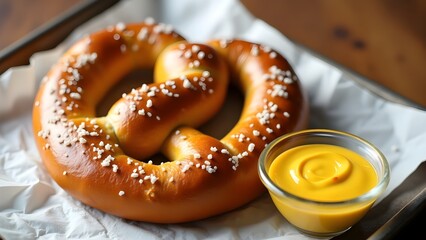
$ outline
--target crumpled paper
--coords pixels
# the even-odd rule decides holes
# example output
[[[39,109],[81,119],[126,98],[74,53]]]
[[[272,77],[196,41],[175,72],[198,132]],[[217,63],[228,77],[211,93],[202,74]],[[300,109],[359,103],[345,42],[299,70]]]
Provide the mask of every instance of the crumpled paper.
[[[144,0],[142,1],[123,1],[80,27],[55,49],[35,54],[30,60],[30,65],[11,68],[0,76],[0,236],[6,239],[160,239],[311,239],[296,231],[278,212],[267,194],[255,201],[234,211],[215,217],[190,223],[161,225],[124,220],[89,207],[72,198],[51,179],[43,165],[34,144],[31,122],[31,111],[33,100],[40,81],[49,68],[72,43],[83,35],[120,22],[138,22],[152,16],[157,21],[173,25],[176,30],[191,41],[202,42],[212,38],[240,38],[268,45],[284,55],[293,66],[308,94],[311,107],[311,117],[310,128],[329,128],[353,133],[375,144],[386,155],[391,167],[391,182],[382,199],[399,185],[426,157],[424,146],[426,139],[426,112],[387,101],[370,92],[353,81],[352,76],[305,51],[297,46],[276,30],[250,14],[241,3],[235,0],[216,0],[202,1],[190,0],[180,1],[166,0],[162,1]]]

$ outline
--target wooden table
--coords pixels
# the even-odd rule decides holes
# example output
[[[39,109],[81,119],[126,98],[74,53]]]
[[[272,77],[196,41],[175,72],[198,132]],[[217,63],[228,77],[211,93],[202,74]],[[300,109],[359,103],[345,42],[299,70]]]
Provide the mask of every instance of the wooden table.
[[[291,0],[269,1],[247,0],[241,0],[253,14],[264,20],[281,31],[290,39],[339,64],[397,93],[419,105],[426,108],[426,1],[422,0],[399,1],[395,0],[379,0],[375,1],[363,0],[346,1],[338,0],[317,1],[307,0]]]
[[[46,50],[53,48],[62,41],[75,28],[92,17],[119,1],[119,0],[38,0],[0,0],[0,73],[2,73],[11,67],[16,66],[29,64],[29,58],[35,52]],[[73,17],[78,14],[78,17]]]
[[[399,1],[395,0],[383,0],[371,1],[367,0],[353,1],[331,0],[324,1],[298,0],[263,1],[255,0],[241,0],[244,5],[256,16],[264,20],[279,30],[291,40],[303,46],[325,58],[390,90],[419,108],[426,109],[426,1],[422,0]],[[17,52],[10,52],[14,48],[25,45],[22,41],[29,37],[34,37],[39,29],[51,23],[81,4],[92,4],[95,11],[100,11],[113,1],[79,0],[0,0],[0,55],[10,55],[7,62],[0,61],[0,74],[12,65],[29,64],[21,59],[27,59],[33,53],[53,46],[44,44],[43,37],[29,47],[25,47],[23,51]],[[420,223],[425,216],[423,214],[399,235],[403,237],[406,232],[416,231],[421,235]],[[56,41],[59,42],[67,34],[56,29],[54,33],[59,33]],[[86,14],[88,19],[94,14],[92,12]],[[71,20],[67,24],[79,24]]]
[[[29,34],[32,31],[46,23],[53,20],[65,11],[84,0],[61,0],[57,1],[45,0],[36,0],[32,1],[24,0],[0,0],[0,50],[5,48],[11,45],[15,42]]]

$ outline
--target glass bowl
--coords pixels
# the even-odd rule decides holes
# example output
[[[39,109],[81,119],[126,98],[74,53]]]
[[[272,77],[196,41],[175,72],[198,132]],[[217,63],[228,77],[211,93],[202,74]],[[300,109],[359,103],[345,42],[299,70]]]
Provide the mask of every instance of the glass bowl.
[[[258,165],[258,169],[261,180],[267,189],[275,205],[282,215],[295,227],[304,234],[317,237],[330,237],[338,235],[346,231],[364,216],[387,187],[390,179],[390,171],[388,163],[384,155],[374,145],[359,137],[349,133],[334,130],[322,129],[309,129],[284,135],[271,142],[261,153]],[[377,180],[371,187],[358,195],[347,198],[339,197],[347,194],[354,194],[355,190],[366,185],[367,174],[349,181],[349,177],[355,177],[358,168],[349,155],[333,153],[335,146],[354,152],[370,163],[375,170],[371,172],[378,177],[371,177]],[[302,146],[309,151],[295,156],[301,158],[307,158],[302,160],[296,160],[288,154],[284,157],[282,153],[298,147]],[[279,177],[287,177],[291,180],[279,181]],[[292,187],[287,186],[289,182],[295,180]],[[288,169],[284,168],[285,164],[292,166]],[[328,189],[320,193],[323,188]],[[321,156],[325,158],[320,161]],[[337,183],[333,183],[337,179]]]

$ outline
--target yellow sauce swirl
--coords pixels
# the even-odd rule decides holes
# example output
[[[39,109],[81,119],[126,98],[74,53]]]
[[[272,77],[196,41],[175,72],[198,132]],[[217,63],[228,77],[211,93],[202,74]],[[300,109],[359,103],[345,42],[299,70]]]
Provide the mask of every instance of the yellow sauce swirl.
[[[373,166],[368,161],[358,154],[351,150],[342,147],[322,144],[311,144],[296,147],[288,150],[282,153],[274,160],[269,169],[269,175],[273,182],[274,182],[283,189],[297,196],[312,200],[329,202],[332,201],[342,201],[354,198],[365,193],[374,187],[378,183],[378,178]]]

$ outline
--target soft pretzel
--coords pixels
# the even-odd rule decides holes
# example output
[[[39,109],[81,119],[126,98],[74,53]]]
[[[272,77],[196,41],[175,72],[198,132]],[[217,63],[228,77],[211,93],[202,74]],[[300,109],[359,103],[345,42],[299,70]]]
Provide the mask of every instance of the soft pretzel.
[[[143,22],[134,24],[120,24],[87,36],[71,47],[52,68],[43,80],[36,97],[33,112],[33,127],[37,146],[45,166],[54,180],[71,195],[88,205],[114,215],[127,219],[159,223],[174,223],[198,220],[233,210],[255,199],[265,191],[257,173],[258,156],[267,144],[282,134],[306,127],[308,114],[307,100],[299,81],[287,61],[277,52],[266,46],[239,40],[214,40],[203,44],[189,43],[168,25]],[[211,118],[221,108],[227,93],[230,78],[239,86],[245,97],[244,107],[237,123],[226,136],[218,140],[195,129]],[[96,116],[96,106],[110,89],[128,73],[139,68],[154,69],[154,81],[123,95],[111,108],[106,116]],[[151,162],[151,156],[162,153],[169,160],[159,164]]]

